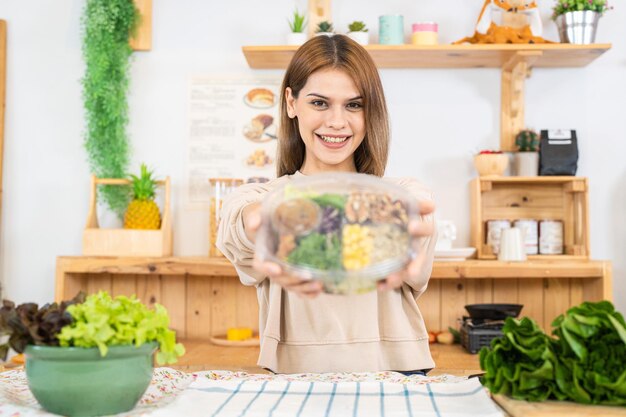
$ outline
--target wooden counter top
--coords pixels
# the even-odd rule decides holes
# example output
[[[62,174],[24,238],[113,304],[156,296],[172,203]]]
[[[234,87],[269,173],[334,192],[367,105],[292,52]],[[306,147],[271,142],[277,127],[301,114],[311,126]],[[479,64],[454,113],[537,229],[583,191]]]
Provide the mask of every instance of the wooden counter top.
[[[227,347],[214,345],[205,341],[189,340],[182,340],[187,353],[180,359],[178,363],[170,367],[187,372],[194,372],[206,370],[219,370],[242,371],[250,373],[268,373],[256,365],[260,347]],[[478,355],[474,355],[467,352],[459,345],[451,345],[431,344],[431,353],[436,364],[436,368],[428,375],[450,374],[460,376],[482,373],[479,366]]]
[[[235,269],[229,261],[224,258],[196,257],[95,257],[80,256],[76,257],[64,256],[57,259],[57,266],[67,273],[98,273],[121,274],[187,275],[210,276],[237,276]],[[608,263],[604,261],[588,261],[570,260],[556,261],[552,260],[546,261],[536,260],[521,262],[504,262],[489,260],[470,260],[450,262],[434,262],[432,278],[443,279],[483,278],[487,279],[498,278],[535,278],[558,277],[601,278],[605,272]]]

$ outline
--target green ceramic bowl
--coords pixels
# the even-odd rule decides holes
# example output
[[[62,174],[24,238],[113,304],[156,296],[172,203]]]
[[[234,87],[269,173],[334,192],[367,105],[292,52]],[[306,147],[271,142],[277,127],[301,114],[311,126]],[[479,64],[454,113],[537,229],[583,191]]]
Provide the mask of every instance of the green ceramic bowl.
[[[114,414],[130,410],[134,407],[148,387],[152,376],[153,364],[153,355],[157,347],[157,342],[149,342],[137,348],[133,346],[111,346],[106,356],[101,357],[98,348],[54,347],[28,345],[25,351],[27,380],[31,391],[44,409],[53,413],[69,416],[97,416]]]

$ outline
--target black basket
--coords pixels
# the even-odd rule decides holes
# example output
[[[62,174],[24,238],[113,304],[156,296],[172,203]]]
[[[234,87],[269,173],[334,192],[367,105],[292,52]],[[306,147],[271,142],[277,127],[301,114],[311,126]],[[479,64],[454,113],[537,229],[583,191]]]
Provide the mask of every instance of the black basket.
[[[495,338],[503,336],[502,330],[490,329],[472,329],[470,335],[466,327],[468,326],[461,326],[461,344],[469,353],[475,354],[479,352],[482,347],[489,347],[492,340]]]

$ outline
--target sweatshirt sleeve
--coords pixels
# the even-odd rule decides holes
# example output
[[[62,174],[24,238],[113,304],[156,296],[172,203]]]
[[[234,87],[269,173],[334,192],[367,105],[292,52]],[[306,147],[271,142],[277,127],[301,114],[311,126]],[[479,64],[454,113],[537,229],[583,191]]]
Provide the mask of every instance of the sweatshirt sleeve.
[[[425,253],[425,258],[424,267],[418,276],[410,279],[406,282],[418,296],[425,291],[432,271],[434,256],[434,249],[437,238],[437,231],[436,228],[430,237],[423,237],[418,240],[419,253]],[[426,187],[413,178],[400,178],[398,184],[406,189],[414,197],[419,201],[428,200],[433,201],[433,193]],[[422,222],[433,224],[434,220],[433,213],[425,216],[421,216]]]
[[[273,187],[271,182],[263,184],[247,184],[239,187],[227,196],[223,202],[220,217],[220,221],[218,229],[216,246],[235,267],[241,281],[245,285],[257,285],[266,278],[252,268],[254,253],[254,243],[249,240],[245,232],[242,213],[244,208],[250,204],[262,201],[265,196]]]

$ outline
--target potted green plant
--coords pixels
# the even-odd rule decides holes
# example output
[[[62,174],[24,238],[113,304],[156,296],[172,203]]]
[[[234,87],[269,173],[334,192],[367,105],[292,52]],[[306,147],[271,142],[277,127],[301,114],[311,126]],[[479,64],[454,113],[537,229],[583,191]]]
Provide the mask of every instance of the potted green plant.
[[[515,153],[514,158],[517,176],[537,176],[539,169],[539,158],[538,154],[539,146],[539,135],[534,130],[528,129],[524,129],[516,135],[515,143],[518,148],[518,152]]]
[[[334,28],[332,23],[328,21],[323,21],[319,22],[315,30],[315,35],[329,36],[333,36],[334,34]]]
[[[482,150],[474,156],[474,165],[480,177],[493,176],[502,176],[508,167],[509,159],[507,155],[500,151],[492,150]]]
[[[368,29],[365,23],[361,21],[354,21],[348,25],[349,32],[346,34],[356,42],[362,45],[367,45],[369,42],[369,36]]]
[[[584,44],[590,44],[594,43],[599,19],[606,11],[612,9],[608,4],[607,0],[558,0],[554,6],[552,18],[556,22],[558,29],[561,43]]]
[[[5,300],[0,311],[0,333],[10,335],[8,345],[18,353],[24,352],[26,357],[25,367],[29,388],[42,407],[49,412],[70,416],[96,416],[120,413],[132,409],[146,390],[152,377],[154,351],[159,350],[156,356],[157,363],[174,363],[184,352],[184,347],[176,342],[175,333],[168,328],[169,320],[166,309],[157,304],[154,309],[149,309],[134,297],[119,296],[112,299],[105,291],[86,297],[82,293],[68,302],[47,304],[39,308],[37,304],[27,303],[17,306],[13,303]]]
[[[307,36],[303,29],[306,27],[306,18],[304,14],[300,14],[296,8],[293,13],[291,20],[288,20],[289,26],[291,31],[287,36],[287,45],[300,45],[307,41]]]

